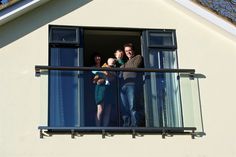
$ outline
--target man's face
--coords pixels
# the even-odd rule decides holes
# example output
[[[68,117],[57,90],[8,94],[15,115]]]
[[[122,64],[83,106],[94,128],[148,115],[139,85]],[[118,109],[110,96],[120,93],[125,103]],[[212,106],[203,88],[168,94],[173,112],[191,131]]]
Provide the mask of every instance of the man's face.
[[[131,47],[125,47],[124,49],[126,56],[130,59],[134,56],[134,52]]]

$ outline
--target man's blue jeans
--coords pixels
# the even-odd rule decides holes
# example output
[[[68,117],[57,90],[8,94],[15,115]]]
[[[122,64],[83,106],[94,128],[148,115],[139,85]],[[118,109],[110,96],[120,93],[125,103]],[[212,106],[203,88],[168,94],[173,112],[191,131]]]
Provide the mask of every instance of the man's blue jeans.
[[[137,127],[138,125],[138,119],[139,119],[137,111],[137,102],[136,104],[137,96],[137,89],[135,85],[136,84],[129,84],[127,85],[123,85],[121,89],[121,102],[122,100],[121,110],[123,122],[123,126],[126,127]]]

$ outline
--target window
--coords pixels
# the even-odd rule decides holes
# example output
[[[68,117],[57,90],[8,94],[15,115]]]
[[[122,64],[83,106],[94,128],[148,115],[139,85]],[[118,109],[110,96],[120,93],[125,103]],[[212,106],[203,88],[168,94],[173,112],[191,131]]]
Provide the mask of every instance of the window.
[[[176,41],[175,32],[174,30],[156,30],[154,31],[147,31],[147,35],[146,33],[148,40],[147,38],[147,43],[148,47],[155,47],[161,49],[176,49],[177,47]]]
[[[50,43],[54,43],[67,44],[79,44],[80,40],[79,42],[79,29],[76,27],[53,27],[50,29],[50,33],[49,40],[50,38]]]
[[[179,84],[177,78],[178,73],[162,73],[152,72],[146,75],[149,75],[149,79],[146,79],[145,86],[147,97],[146,103],[146,108],[153,108],[147,112],[147,116],[149,116],[149,120],[148,124],[152,127],[181,127],[183,126],[181,114],[181,101],[180,103]],[[146,66],[159,69],[177,69],[178,67],[176,45],[175,30],[152,30],[150,31],[146,31],[145,33],[147,40],[146,48],[147,50],[145,55],[146,61]]]
[[[67,131],[69,130],[98,132],[110,130],[112,132],[132,132],[134,131],[163,133],[163,130],[171,132],[186,133],[192,134],[196,129],[201,128],[199,132],[203,132],[203,127],[199,127],[202,123],[201,115],[197,117],[198,124],[198,128],[194,125],[195,120],[191,121],[185,119],[186,112],[190,112],[184,108],[189,107],[181,103],[185,102],[186,95],[182,98],[183,92],[186,88],[181,89],[181,80],[183,83],[181,76],[185,76],[185,81],[190,81],[195,79],[186,80],[187,76],[191,77],[195,70],[189,69],[178,69],[177,46],[175,30],[157,29],[159,30],[129,29],[101,28],[58,26],[49,26],[49,66],[45,69],[49,70],[48,75],[48,105],[47,126],[40,129],[54,130]],[[113,93],[111,105],[106,105],[106,98],[104,104],[104,114],[107,109],[108,117],[103,116],[103,121],[101,125],[97,125],[96,121],[97,107],[95,104],[94,91],[96,86],[92,82],[94,75],[91,71],[96,70],[101,71],[102,69],[91,66],[91,57],[94,52],[100,52],[104,63],[108,58],[113,57],[116,49],[122,49],[124,44],[129,42],[134,44],[135,49],[135,53],[143,56],[144,64],[144,68],[131,70],[141,76],[140,87],[138,91],[139,95],[137,103],[136,113],[139,118],[139,123],[138,127],[123,127],[124,121],[122,118],[122,103],[120,95],[122,82],[119,76],[123,72],[125,72],[125,68],[107,68],[114,74],[112,90],[108,91]],[[200,108],[200,102],[193,104]]]

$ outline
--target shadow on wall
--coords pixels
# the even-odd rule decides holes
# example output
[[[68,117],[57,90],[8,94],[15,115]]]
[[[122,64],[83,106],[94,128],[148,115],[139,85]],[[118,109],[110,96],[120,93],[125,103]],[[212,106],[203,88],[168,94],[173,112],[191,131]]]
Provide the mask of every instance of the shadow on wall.
[[[22,16],[15,19],[1,26],[0,27],[0,48],[2,48],[24,36],[37,29],[69,13],[83,6],[92,1],[93,0],[77,0],[63,1],[53,0],[27,13]]]

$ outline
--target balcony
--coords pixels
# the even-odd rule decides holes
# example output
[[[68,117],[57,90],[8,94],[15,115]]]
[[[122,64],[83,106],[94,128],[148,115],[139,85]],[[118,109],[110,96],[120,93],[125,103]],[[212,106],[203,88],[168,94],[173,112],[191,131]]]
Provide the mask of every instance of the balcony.
[[[166,69],[144,68],[133,69],[125,68],[103,68],[81,67],[35,66],[35,72],[41,86],[41,119],[39,127],[40,133],[40,137],[48,136],[56,134],[70,134],[72,138],[86,134],[101,134],[103,138],[106,136],[111,136],[115,134],[130,134],[133,138],[147,134],[159,134],[163,137],[175,135],[190,135],[192,138],[205,135],[203,124],[201,104],[199,84],[199,78],[205,78],[205,75],[195,73],[194,69]],[[136,127],[124,127],[122,116],[122,102],[120,97],[122,82],[120,75],[125,72],[135,72],[143,78],[137,82],[140,88],[136,91],[139,95],[137,103],[137,112],[140,118],[140,124]],[[109,91],[109,98],[105,93],[103,124],[98,126],[95,121],[96,113],[96,108],[94,94],[96,84],[92,81],[95,75],[91,71],[98,71],[102,72],[106,71],[112,73],[113,77],[108,82],[105,88]],[[109,112],[105,112],[109,107]]]

